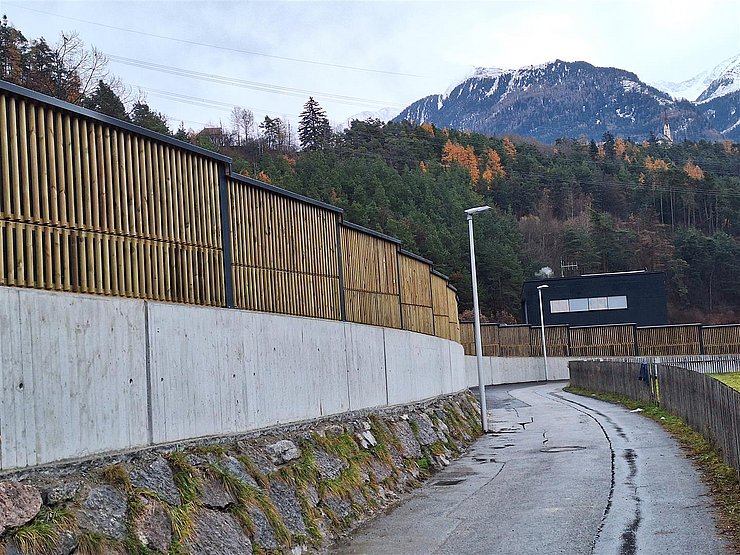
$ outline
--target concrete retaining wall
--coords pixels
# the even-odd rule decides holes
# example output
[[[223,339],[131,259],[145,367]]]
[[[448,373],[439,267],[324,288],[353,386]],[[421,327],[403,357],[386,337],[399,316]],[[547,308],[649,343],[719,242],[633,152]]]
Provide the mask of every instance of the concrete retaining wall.
[[[283,423],[306,420],[350,410],[409,403],[466,389],[463,347],[457,343],[427,335],[349,323],[252,312],[46,292],[0,287],[0,469],[4,470],[205,436],[237,433]]]
[[[496,385],[500,384],[545,381],[545,374],[543,357],[514,357],[510,358],[496,357],[482,357],[483,378],[486,385]],[[549,381],[558,380],[565,380],[569,379],[568,363],[572,360],[581,360],[567,357],[548,357],[548,377]],[[465,356],[465,373],[468,387],[473,387],[478,385],[477,365],[475,356]]]

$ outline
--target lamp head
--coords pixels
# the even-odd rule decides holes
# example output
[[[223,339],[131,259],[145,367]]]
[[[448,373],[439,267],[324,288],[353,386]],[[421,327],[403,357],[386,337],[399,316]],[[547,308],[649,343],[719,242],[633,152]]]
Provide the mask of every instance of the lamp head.
[[[549,285],[545,284],[543,284],[539,286],[538,285],[537,289],[540,290],[547,288],[549,288]]]
[[[477,213],[486,211],[491,209],[491,207],[486,205],[487,206],[484,206],[472,208],[465,210],[465,212],[468,216],[472,216],[472,215]]]

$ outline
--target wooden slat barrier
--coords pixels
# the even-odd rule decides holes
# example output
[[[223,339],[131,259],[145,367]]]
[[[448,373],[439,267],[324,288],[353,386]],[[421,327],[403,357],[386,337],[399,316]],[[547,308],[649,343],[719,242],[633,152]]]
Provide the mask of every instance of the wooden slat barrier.
[[[525,357],[532,356],[532,352],[530,340],[530,327],[525,325],[519,325],[515,326],[500,326],[498,331],[499,347],[499,356],[506,357]]]
[[[207,283],[223,284],[223,262],[221,252],[216,250],[88,231],[64,229],[44,225],[0,221],[0,285],[4,285],[158,300],[216,305],[223,301],[223,288],[206,287]]]
[[[637,328],[637,341],[639,348],[639,355],[644,356],[679,355],[692,355],[701,354],[701,325],[684,325]]]
[[[635,326],[630,324],[622,325],[609,325],[586,327],[569,327],[569,334],[570,356],[635,356],[636,335]]]
[[[548,356],[561,357],[568,356],[568,326],[545,326],[545,338]],[[541,328],[531,326],[530,330],[531,356],[543,356]]]
[[[404,252],[398,252],[402,318],[403,329],[434,335],[434,317],[432,303],[431,272],[431,265]]]
[[[458,342],[461,342],[461,326],[459,321],[457,292],[452,286],[448,285],[447,288],[447,300],[449,323],[449,332],[448,339]],[[439,336],[443,336],[438,333]]]
[[[710,355],[731,354],[740,353],[740,325],[736,324],[732,325],[704,326],[701,329],[704,354]]]
[[[219,162],[161,141],[35,100],[0,90],[0,153],[2,185],[0,208],[4,241],[2,247],[5,275],[0,272],[0,283],[29,287],[223,306],[224,288],[218,190]]]
[[[238,308],[329,319],[341,319],[337,232],[339,213],[287,196],[283,196],[250,182],[228,179],[229,209],[233,263],[235,303]]]
[[[430,276],[431,286],[431,294],[433,318],[433,323],[434,335],[452,340],[449,304],[448,286],[448,280],[440,275],[432,272]]]
[[[669,412],[679,417],[692,428],[710,441],[724,461],[740,474],[740,393],[710,376],[690,369],[666,364],[649,364],[650,381],[637,379],[644,376],[640,362],[594,361],[574,361],[569,364],[571,385],[593,391],[611,393],[652,404],[658,404]]]
[[[364,323],[394,328],[401,328],[401,309],[398,272],[398,243],[363,231],[354,226],[343,224],[340,228],[346,319],[351,322]]]
[[[229,175],[231,159],[1,81],[0,83],[0,285],[36,288],[217,306],[225,306],[328,319],[339,319],[412,330],[460,341],[456,294],[444,276],[432,274],[431,263],[410,253],[400,255],[398,240],[343,221],[341,209],[247,178]]]
[[[658,379],[660,391],[660,404],[667,410],[683,419],[688,425],[711,441],[724,461],[735,469],[740,477],[740,392],[709,376],[684,368],[658,365]]]

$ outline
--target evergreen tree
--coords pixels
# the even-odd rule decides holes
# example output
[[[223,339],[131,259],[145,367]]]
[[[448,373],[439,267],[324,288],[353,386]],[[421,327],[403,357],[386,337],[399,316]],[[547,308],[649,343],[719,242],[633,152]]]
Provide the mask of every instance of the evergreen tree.
[[[181,123],[178,129],[174,135],[175,138],[177,139],[185,142],[189,142],[190,140],[188,133],[185,128],[184,124],[185,123],[181,121]]]
[[[167,135],[172,135],[167,123],[166,116],[162,113],[151,110],[147,103],[143,101],[138,101],[133,107],[129,115],[130,119],[132,123],[150,130]]]
[[[262,142],[267,149],[274,150],[285,150],[289,145],[289,132],[286,124],[281,118],[271,118],[266,115],[264,120],[259,126],[262,132]]]
[[[328,118],[324,111],[313,97],[309,97],[300,116],[298,130],[299,139],[304,150],[319,150],[325,148],[331,141],[332,133]]]
[[[3,15],[2,20],[0,20],[0,79],[16,84],[22,84],[24,69],[24,54],[27,47],[27,40],[22,33],[9,24],[7,16]]]
[[[96,88],[93,93],[84,99],[82,103],[84,107],[116,118],[125,121],[130,121],[124,105],[120,98],[111,87],[102,80],[99,80]]]

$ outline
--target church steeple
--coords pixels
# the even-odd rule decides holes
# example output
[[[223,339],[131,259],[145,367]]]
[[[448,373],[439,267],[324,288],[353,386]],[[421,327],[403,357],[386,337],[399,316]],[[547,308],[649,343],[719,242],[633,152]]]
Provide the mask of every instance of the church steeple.
[[[669,143],[673,142],[671,131],[667,116],[667,112],[668,111],[664,110],[663,136]]]

